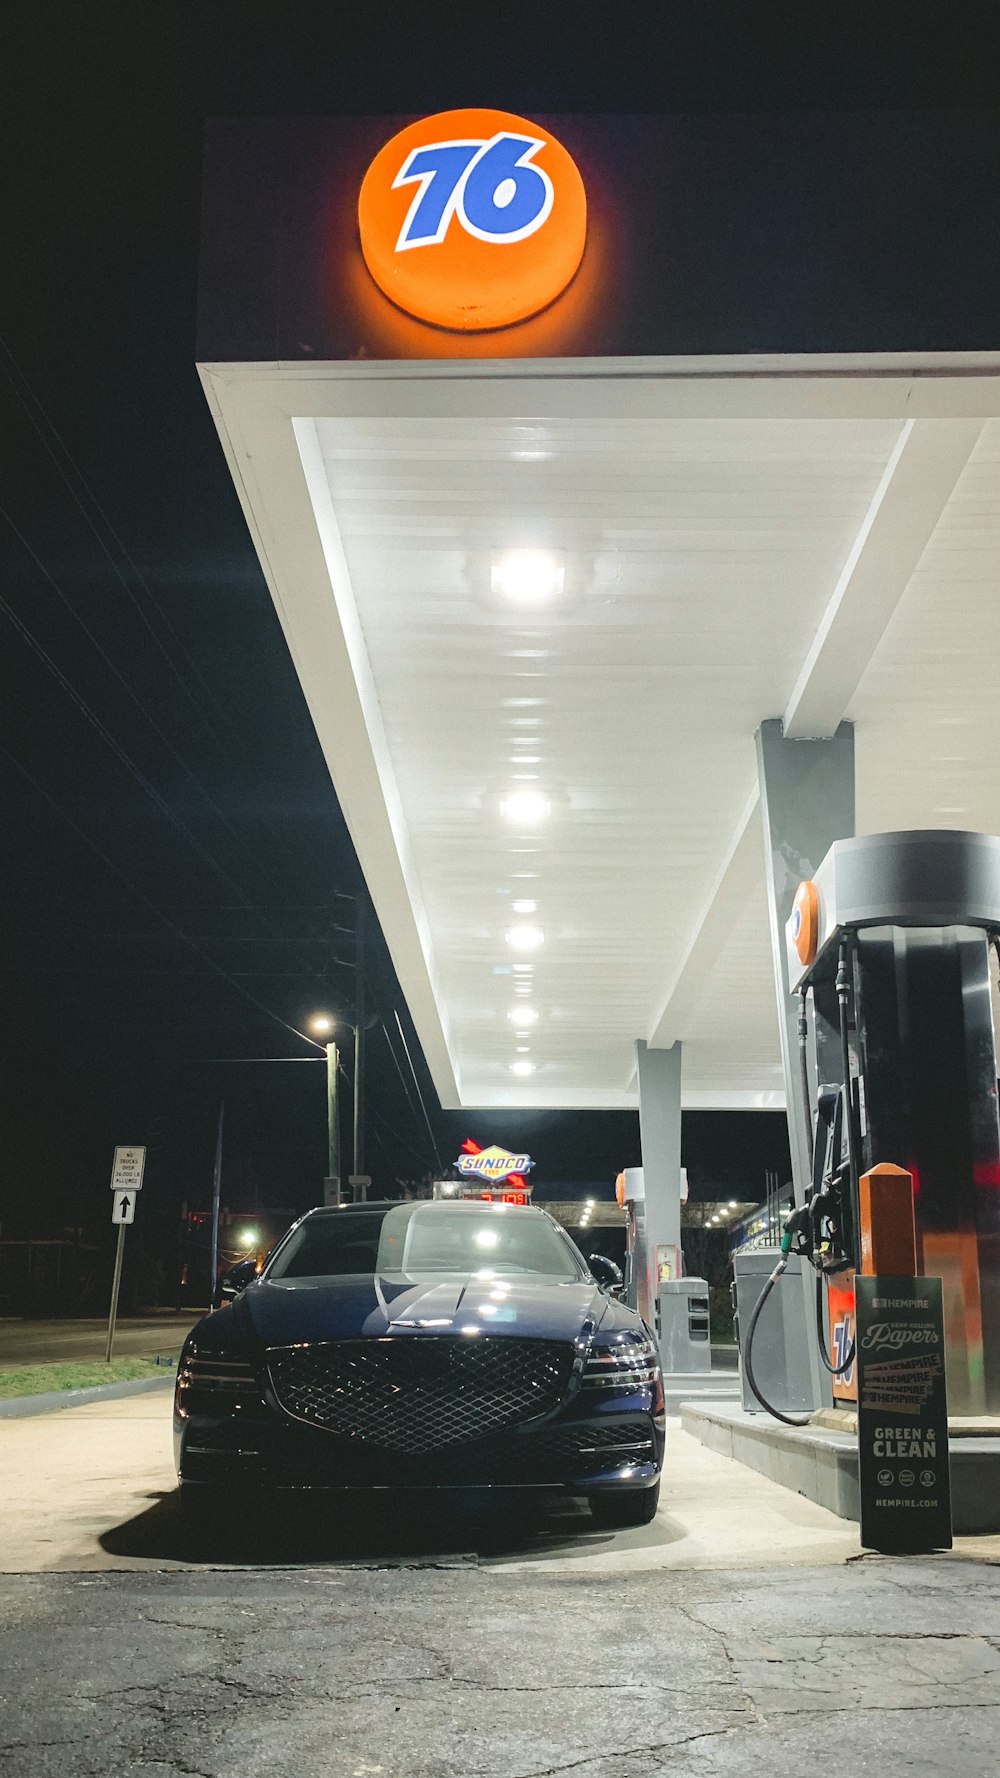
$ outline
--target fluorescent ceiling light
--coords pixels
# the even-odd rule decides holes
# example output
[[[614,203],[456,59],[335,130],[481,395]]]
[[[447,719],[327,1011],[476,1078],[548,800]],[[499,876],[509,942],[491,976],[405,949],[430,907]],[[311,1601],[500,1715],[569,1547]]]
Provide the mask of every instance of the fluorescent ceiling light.
[[[518,914],[534,914],[537,910],[537,901],[530,899],[522,899],[520,900],[515,900],[512,904],[513,911]]]
[[[543,605],[562,591],[565,574],[563,562],[560,556],[546,550],[519,548],[506,551],[493,562],[491,573],[491,589],[514,604],[526,606]]]
[[[530,1061],[524,1060],[516,1060],[511,1067],[511,1072],[517,1076],[526,1076],[531,1074],[534,1070],[533,1065]]]
[[[530,952],[538,949],[544,942],[544,933],[539,927],[527,925],[510,928],[507,934],[507,941],[513,949],[523,952]]]
[[[526,1027],[533,1025],[537,1022],[538,1015],[536,1009],[530,1006],[516,1006],[509,1011],[508,1017],[515,1026]]]
[[[539,825],[549,816],[551,804],[548,797],[536,790],[517,790],[508,794],[501,803],[501,811],[507,821],[518,827],[531,827]]]

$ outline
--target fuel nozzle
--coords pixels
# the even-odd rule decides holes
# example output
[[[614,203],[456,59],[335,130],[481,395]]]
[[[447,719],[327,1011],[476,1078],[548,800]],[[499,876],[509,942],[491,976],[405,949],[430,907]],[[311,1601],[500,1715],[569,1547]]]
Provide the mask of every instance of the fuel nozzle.
[[[808,1256],[811,1251],[811,1232],[812,1220],[809,1206],[802,1206],[794,1211],[789,1218],[781,1242],[781,1252],[784,1257],[793,1252]]]

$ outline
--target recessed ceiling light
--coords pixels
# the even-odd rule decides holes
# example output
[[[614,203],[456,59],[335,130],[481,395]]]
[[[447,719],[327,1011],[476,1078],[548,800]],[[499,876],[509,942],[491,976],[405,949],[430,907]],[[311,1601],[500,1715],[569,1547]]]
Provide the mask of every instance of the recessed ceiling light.
[[[533,1025],[537,1022],[538,1016],[536,1009],[529,1006],[517,1006],[510,1009],[507,1017],[515,1026],[525,1028]]]
[[[561,592],[564,582],[564,566],[561,557],[547,550],[518,548],[506,551],[493,562],[491,573],[492,590],[515,604],[531,606],[542,605]]]
[[[512,903],[513,912],[517,914],[534,914],[537,910],[537,901],[530,899],[519,899]]]
[[[517,1076],[527,1076],[534,1072],[534,1066],[530,1061],[524,1060],[517,1060],[511,1066],[511,1072]]]
[[[508,794],[501,802],[501,812],[510,823],[519,827],[534,827],[545,821],[550,812],[550,800],[542,793],[535,790],[517,790]]]
[[[735,1200],[730,1200],[728,1206],[730,1210],[735,1210],[738,1206],[738,1202]]]
[[[511,928],[507,934],[507,941],[513,949],[523,952],[536,951],[544,942],[544,933],[540,928],[528,925]]]

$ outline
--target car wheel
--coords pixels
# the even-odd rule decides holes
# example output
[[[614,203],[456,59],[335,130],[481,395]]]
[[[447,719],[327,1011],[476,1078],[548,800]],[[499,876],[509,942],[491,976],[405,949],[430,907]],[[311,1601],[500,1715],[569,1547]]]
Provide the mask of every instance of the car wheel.
[[[590,1496],[589,1503],[592,1515],[597,1525],[603,1528],[621,1528],[647,1525],[653,1521],[658,1507],[660,1485],[658,1481],[646,1489],[603,1493]]]

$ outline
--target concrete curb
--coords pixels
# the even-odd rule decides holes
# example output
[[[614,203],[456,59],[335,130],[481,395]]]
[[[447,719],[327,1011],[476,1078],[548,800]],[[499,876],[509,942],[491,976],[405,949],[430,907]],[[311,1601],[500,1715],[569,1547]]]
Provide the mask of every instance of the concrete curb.
[[[19,1418],[59,1411],[101,1401],[117,1399],[172,1387],[176,1377],[176,1367],[171,1367],[163,1376],[130,1380],[104,1385],[11,1398],[0,1401],[0,1418]]]

